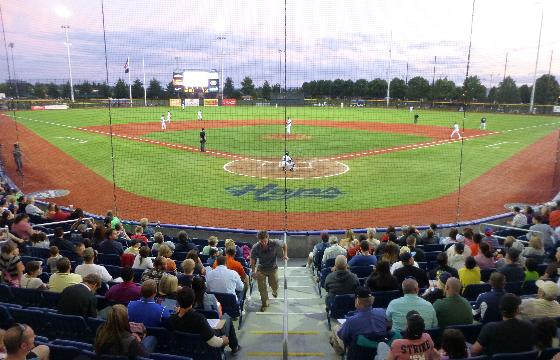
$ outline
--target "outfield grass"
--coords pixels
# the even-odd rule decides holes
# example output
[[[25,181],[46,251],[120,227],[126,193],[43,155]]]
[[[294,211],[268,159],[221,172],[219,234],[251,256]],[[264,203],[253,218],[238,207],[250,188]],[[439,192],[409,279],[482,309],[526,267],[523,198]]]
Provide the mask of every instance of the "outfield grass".
[[[288,188],[337,188],[343,193],[336,199],[302,198],[289,200],[289,211],[328,211],[376,208],[422,202],[448,194],[457,190],[461,153],[460,142],[439,146],[358,158],[344,161],[351,169],[346,174],[329,178],[288,181]],[[177,203],[204,207],[248,210],[281,211],[281,201],[255,201],[250,194],[238,198],[224,189],[232,186],[255,185],[261,187],[270,183],[283,186],[284,181],[249,178],[228,173],[223,170],[226,159],[118,138],[114,138],[116,182],[118,186],[137,194]],[[304,153],[306,157],[321,156],[420,142],[428,139],[406,134],[387,134],[355,130],[297,125],[297,119],[378,122],[401,124],[413,123],[408,110],[357,108],[288,108],[285,115],[284,109],[252,107],[203,108],[205,119],[234,120],[243,125],[251,119],[281,120],[286,115],[294,119],[294,132],[307,134],[313,138],[309,142],[297,140],[288,142],[291,152]],[[111,150],[108,136],[55,125],[90,126],[108,124],[108,111],[104,109],[28,112],[18,112],[18,121],[111,182],[112,177]],[[558,124],[546,125],[560,120],[556,117],[484,114],[488,119],[488,130],[495,131],[513,130],[464,142],[462,183],[466,184],[497,165],[558,128]],[[267,133],[283,133],[283,127],[278,125],[212,129],[208,135],[208,147],[227,152],[265,157],[276,157],[284,149],[281,141],[263,141],[262,136]],[[122,108],[111,111],[113,124],[158,122],[160,116],[167,108]],[[462,121],[464,114],[456,112],[419,111],[421,125],[451,126],[455,121]],[[198,146],[198,131],[169,131],[150,134],[150,138]],[[196,121],[196,109],[173,110],[173,121]],[[471,113],[466,116],[465,128],[478,128],[481,114]],[[522,130],[517,129],[534,125],[539,127]],[[80,139],[88,142],[82,143],[71,139]],[[503,142],[501,146],[487,146]],[[80,174],[75,174],[77,182]]]

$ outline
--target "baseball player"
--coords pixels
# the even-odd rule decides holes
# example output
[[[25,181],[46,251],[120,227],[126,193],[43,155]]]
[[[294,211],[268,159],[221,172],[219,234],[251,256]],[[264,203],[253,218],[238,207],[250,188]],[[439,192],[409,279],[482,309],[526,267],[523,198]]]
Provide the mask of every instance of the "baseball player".
[[[200,109],[197,113],[197,117],[198,121],[202,121],[203,119],[202,111]]]
[[[201,152],[205,152],[206,135],[205,130],[206,129],[202,128],[200,134],[199,133],[200,139],[200,150]]]
[[[411,114],[414,110],[414,107],[412,106],[409,107],[409,111]]]
[[[459,126],[458,123],[455,122],[453,126],[453,130],[450,136],[451,139],[453,139],[454,135],[457,135],[458,137],[458,139],[460,139],[462,138],[460,132]]]
[[[290,158],[289,152],[286,152],[282,159],[280,166],[282,167],[284,171],[287,171],[288,170],[293,172],[295,167],[295,163],[291,157]]]
[[[23,155],[20,147],[18,142],[15,142],[13,146],[13,155],[14,161],[16,165],[16,169],[17,173],[21,176],[23,176],[23,163],[22,159]]]
[[[182,99],[181,102],[181,106],[182,110],[185,110],[185,99]]]
[[[287,135],[290,135],[291,133],[292,121],[290,117],[288,117],[286,123],[286,131]]]
[[[166,130],[166,121],[164,115],[162,114],[160,119],[161,123],[161,126],[162,130]]]
[[[485,130],[486,129],[486,125],[487,121],[486,117],[482,117],[480,121],[480,128],[481,130]]]
[[[414,124],[417,124],[418,122],[419,116],[420,115],[416,114],[414,116]]]
[[[171,120],[171,114],[169,110],[167,113],[167,117],[166,119],[169,124]]]

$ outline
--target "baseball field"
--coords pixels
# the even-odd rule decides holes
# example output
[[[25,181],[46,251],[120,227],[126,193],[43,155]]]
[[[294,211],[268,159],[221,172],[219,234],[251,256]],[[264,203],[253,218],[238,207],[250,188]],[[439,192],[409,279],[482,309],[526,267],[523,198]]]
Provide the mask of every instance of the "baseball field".
[[[286,221],[289,229],[310,229],[382,226],[407,223],[451,222],[482,217],[505,211],[503,205],[508,202],[534,203],[549,200],[552,194],[560,118],[550,116],[468,113],[461,112],[370,108],[298,107],[216,107],[190,108],[139,107],[112,109],[110,116],[107,109],[83,109],[40,111],[21,111],[2,115],[0,140],[6,146],[19,139],[25,155],[25,177],[17,177],[11,160],[6,162],[13,179],[28,192],[59,188],[69,190],[69,194],[54,201],[61,204],[79,206],[96,213],[117,207],[121,217],[133,219],[143,215],[164,222],[209,226],[282,229]],[[286,150],[296,163],[295,171],[285,173],[279,163]],[[204,126],[206,133],[206,153],[199,152],[199,133]],[[160,116],[170,110],[172,117],[165,130],[161,129]],[[450,138],[454,122],[460,124],[462,139]],[[290,136],[286,136],[284,123],[288,116],[293,122]],[[480,129],[481,116],[487,117],[487,129]],[[196,121],[197,109],[203,109],[203,121]],[[413,114],[419,114],[418,124],[413,123]],[[284,217],[286,195],[288,216]]]

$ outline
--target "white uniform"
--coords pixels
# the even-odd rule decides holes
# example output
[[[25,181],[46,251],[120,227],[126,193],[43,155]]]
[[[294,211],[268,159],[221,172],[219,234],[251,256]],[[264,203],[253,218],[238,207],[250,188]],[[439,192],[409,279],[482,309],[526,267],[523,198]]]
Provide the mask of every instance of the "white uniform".
[[[281,167],[286,170],[293,171],[294,171],[295,163],[289,155],[284,155],[280,164],[280,168]]]
[[[409,107],[409,112],[412,113],[414,109],[414,107],[412,106]]]
[[[484,130],[486,129],[486,125],[487,119],[484,117],[481,118],[480,129]]]
[[[462,138],[460,133],[459,126],[456,122],[453,126],[453,130],[450,136],[450,138],[453,138],[455,134],[456,135],[458,136],[458,139],[460,139]]]
[[[197,118],[200,122],[201,121],[203,120],[202,111],[199,110],[197,113]]]
[[[286,122],[286,132],[289,136],[291,133],[292,122],[291,118],[288,118]]]
[[[167,120],[166,118],[167,122],[169,122],[171,121],[171,114],[169,110],[167,113]]]
[[[182,100],[181,103],[182,110],[185,110],[185,100]]]
[[[166,123],[165,118],[162,114],[160,121],[161,119],[161,126],[162,130],[165,130],[166,128]]]

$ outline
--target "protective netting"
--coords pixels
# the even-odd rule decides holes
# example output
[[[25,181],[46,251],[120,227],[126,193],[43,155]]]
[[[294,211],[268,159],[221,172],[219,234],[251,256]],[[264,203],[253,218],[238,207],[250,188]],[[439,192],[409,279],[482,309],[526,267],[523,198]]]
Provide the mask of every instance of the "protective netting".
[[[545,15],[557,13],[559,5],[553,2],[536,6],[520,2],[345,2],[170,2],[77,1],[61,3],[30,1],[23,3],[2,2],[5,59],[2,63],[1,133],[2,155],[9,175],[25,193],[58,189],[70,192],[42,194],[49,201],[81,208],[102,215],[111,208],[120,218],[215,227],[288,230],[339,229],[408,224],[453,223],[502,213],[506,203],[539,204],[550,200],[559,189],[559,134],[557,64],[552,49],[560,43],[558,24]],[[23,154],[23,176],[18,174],[12,151],[17,141]],[[540,35],[541,10],[545,14]]]

